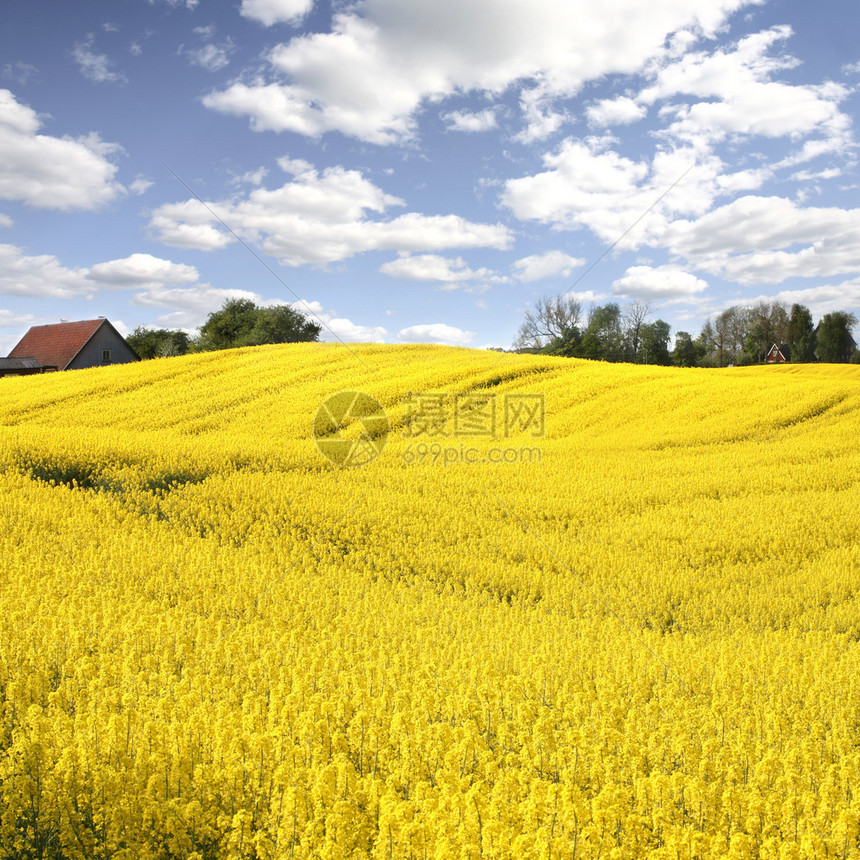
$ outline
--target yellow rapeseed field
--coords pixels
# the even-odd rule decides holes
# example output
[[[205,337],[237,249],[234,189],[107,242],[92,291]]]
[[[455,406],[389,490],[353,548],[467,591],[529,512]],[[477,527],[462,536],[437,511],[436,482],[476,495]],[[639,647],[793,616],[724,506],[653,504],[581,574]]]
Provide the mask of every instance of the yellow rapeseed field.
[[[449,348],[304,344],[246,349],[0,382],[0,859],[213,858],[452,858],[860,858],[860,366],[789,366],[705,371],[619,365]],[[391,429],[382,453],[361,467],[341,468],[324,457],[314,439],[316,412],[330,394],[364,391],[383,406]],[[360,419],[342,432],[348,447],[361,441]],[[542,407],[538,413],[507,413],[518,402]]]

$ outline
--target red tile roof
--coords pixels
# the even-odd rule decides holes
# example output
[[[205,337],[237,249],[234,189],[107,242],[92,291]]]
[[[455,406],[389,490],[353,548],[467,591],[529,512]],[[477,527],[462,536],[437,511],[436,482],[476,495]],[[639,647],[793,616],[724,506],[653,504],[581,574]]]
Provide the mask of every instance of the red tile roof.
[[[9,354],[10,358],[30,357],[38,359],[42,366],[54,366],[63,371],[102,325],[106,323],[105,318],[87,321],[69,322],[31,327],[21,340]]]

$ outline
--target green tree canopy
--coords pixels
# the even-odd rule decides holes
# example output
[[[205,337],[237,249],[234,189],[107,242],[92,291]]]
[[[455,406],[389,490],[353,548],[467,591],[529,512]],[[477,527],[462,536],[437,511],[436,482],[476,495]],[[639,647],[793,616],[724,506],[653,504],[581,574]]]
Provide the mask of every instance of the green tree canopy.
[[[183,331],[162,329],[153,329],[143,326],[139,326],[125,339],[131,347],[143,360],[156,358],[183,355],[189,351],[190,342],[187,334]]]
[[[200,328],[200,336],[194,346],[202,351],[268,344],[317,341],[322,327],[288,305],[278,305],[270,307],[259,307],[247,299],[227,300],[220,310],[210,313],[206,323]]]
[[[641,332],[641,343],[639,351],[639,357],[642,363],[662,365],[668,365],[672,362],[668,347],[671,327],[667,322],[659,319],[653,322],[642,325]]]
[[[844,363],[850,360],[855,345],[850,330],[858,323],[854,314],[841,311],[836,311],[824,315],[818,327],[817,334],[817,354],[819,361],[831,363]]]
[[[675,341],[675,346],[672,356],[672,361],[676,366],[683,367],[691,367],[696,366],[703,352],[694,342],[690,334],[684,331],[679,331],[676,336]]]
[[[806,363],[815,361],[816,343],[816,337],[811,313],[808,307],[795,303],[791,309],[788,333],[788,341],[791,352],[791,361],[795,363]]]

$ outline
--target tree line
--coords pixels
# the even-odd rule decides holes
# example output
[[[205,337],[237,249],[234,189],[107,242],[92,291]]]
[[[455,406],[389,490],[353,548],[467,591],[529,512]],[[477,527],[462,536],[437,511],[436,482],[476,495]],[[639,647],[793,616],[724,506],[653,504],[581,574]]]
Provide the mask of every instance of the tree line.
[[[246,299],[227,300],[219,311],[211,312],[196,337],[189,337],[184,331],[138,327],[126,340],[142,359],[176,356],[196,352],[205,352],[238,347],[310,341],[317,341],[322,327],[288,305],[261,307]]]
[[[669,349],[671,327],[663,319],[652,320],[650,303],[636,301],[623,308],[616,303],[593,306],[586,315],[580,301],[561,296],[539,299],[533,309],[526,312],[512,350],[617,362],[684,366],[717,367],[763,363],[774,343],[780,348],[787,359],[794,362],[860,362],[860,354],[850,333],[858,321],[853,314],[841,311],[828,313],[814,326],[810,309],[801,304],[787,305],[780,301],[760,302],[751,306],[734,306],[706,321],[697,337],[683,330],[676,333],[674,349]]]

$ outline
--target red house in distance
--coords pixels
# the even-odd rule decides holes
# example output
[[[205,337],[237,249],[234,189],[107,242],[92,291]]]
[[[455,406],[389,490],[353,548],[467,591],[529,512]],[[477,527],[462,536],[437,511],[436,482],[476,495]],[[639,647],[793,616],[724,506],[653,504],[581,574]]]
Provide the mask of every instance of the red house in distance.
[[[141,360],[110,322],[104,318],[93,320],[36,326],[31,328],[9,354],[8,359],[28,359],[37,361],[43,372],[49,370],[68,370],[135,362]]]
[[[786,362],[790,360],[790,353],[787,345],[778,346],[775,342],[770,349],[766,357],[766,363],[775,363]]]

